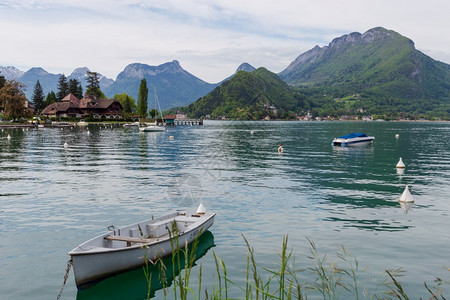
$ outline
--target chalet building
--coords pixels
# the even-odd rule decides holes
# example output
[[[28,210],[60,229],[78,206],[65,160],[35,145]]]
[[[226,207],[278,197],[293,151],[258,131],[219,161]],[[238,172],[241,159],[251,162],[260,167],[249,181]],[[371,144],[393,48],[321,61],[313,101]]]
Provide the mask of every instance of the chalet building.
[[[96,119],[122,119],[121,113],[122,107],[120,103],[113,99],[100,99],[92,95],[87,95],[83,98],[79,99],[72,94],[69,94],[59,102],[52,103],[41,112],[44,116],[57,118],[60,117],[67,117],[82,118],[91,115]]]

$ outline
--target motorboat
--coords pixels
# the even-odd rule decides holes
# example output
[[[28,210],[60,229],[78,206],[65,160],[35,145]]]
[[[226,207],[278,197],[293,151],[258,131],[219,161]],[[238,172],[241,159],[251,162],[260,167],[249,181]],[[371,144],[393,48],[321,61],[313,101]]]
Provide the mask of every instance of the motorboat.
[[[82,119],[76,124],[79,126],[88,126],[88,123],[83,119]]]
[[[143,132],[164,132],[165,130],[165,126],[163,125],[159,125],[155,122],[156,123],[147,123],[146,126],[140,127],[139,128],[140,131]]]
[[[182,247],[192,242],[212,226],[216,214],[205,210],[201,203],[196,213],[176,212],[157,218],[153,218],[120,228],[109,227],[109,231],[91,239],[77,246],[67,254],[71,257],[76,285],[80,289],[104,278],[143,266],[146,262],[151,261],[171,255],[175,245]],[[175,244],[174,239],[179,239]]]
[[[361,145],[365,144],[372,143],[375,138],[375,137],[362,133],[352,133],[333,139],[332,144],[332,145],[337,146]]]
[[[122,125],[125,127],[136,127],[140,126],[140,122],[138,121],[131,123],[126,123]]]

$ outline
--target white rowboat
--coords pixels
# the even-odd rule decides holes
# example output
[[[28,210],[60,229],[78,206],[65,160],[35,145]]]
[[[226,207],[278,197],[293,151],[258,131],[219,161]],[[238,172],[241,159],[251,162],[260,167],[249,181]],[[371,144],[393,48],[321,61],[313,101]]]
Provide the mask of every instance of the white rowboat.
[[[77,246],[67,254],[71,256],[76,284],[79,289],[86,285],[113,275],[137,268],[144,265],[146,261],[158,259],[172,254],[173,233],[177,232],[178,245],[181,247],[194,241],[196,237],[200,235],[213,225],[215,213],[209,212],[188,215],[183,212],[177,212],[159,218],[151,219],[104,233]]]

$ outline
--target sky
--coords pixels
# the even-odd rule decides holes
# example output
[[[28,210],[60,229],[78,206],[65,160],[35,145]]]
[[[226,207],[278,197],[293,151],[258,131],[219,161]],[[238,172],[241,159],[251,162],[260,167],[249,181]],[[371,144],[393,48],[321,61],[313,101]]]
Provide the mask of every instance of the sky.
[[[32,67],[41,67],[51,73],[64,73],[67,77],[75,68],[84,67],[113,79],[130,63],[140,63],[156,66],[177,59],[183,69],[209,83],[216,83],[233,74],[241,63],[246,62],[257,68],[264,67],[275,73],[281,72],[298,56],[317,45],[321,47],[328,45],[334,38],[353,32],[363,33],[372,28],[380,26],[397,32],[413,40],[417,49],[437,60],[450,64],[450,0],[275,0],[120,0],[0,0],[0,66],[13,66],[25,72]]]

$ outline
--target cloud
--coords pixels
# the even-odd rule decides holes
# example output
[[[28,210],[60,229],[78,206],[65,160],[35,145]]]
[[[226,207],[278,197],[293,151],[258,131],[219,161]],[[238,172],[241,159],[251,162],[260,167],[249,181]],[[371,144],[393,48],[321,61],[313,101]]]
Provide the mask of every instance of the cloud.
[[[275,72],[281,71],[297,56],[317,45],[325,46],[334,38],[353,31],[363,32],[378,25],[395,31],[414,40],[417,48],[436,59],[449,63],[450,36],[446,32],[450,25],[447,13],[450,9],[448,1],[437,0],[431,5],[427,2],[412,0],[387,1],[351,0],[342,1],[320,0],[312,1],[238,0],[168,0],[164,1],[144,0],[124,0],[120,1],[102,0],[39,0],[3,0],[0,6],[0,25],[4,30],[0,31],[0,38],[3,42],[0,65],[41,66],[53,73],[70,73],[75,67],[85,66],[113,78],[128,64],[136,62],[157,65],[177,59],[186,70],[208,82],[217,82],[232,74],[242,62],[247,62],[257,67],[262,65]]]

